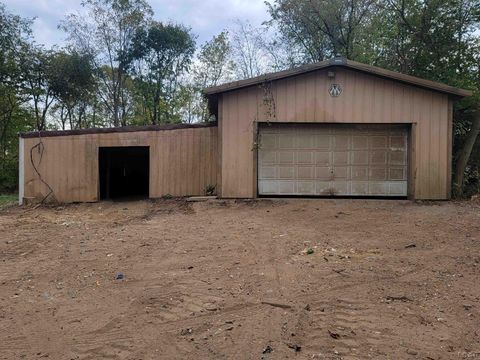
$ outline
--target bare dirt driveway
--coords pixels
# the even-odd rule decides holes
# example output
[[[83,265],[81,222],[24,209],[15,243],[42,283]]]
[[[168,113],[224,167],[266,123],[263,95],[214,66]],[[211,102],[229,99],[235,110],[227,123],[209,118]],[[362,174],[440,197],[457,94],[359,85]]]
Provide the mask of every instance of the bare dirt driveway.
[[[473,202],[414,203],[407,201],[349,200],[306,200],[220,201],[189,203],[182,200],[161,200],[157,201],[109,202],[51,207],[11,207],[0,211],[0,359],[410,359],[480,359],[480,204]]]

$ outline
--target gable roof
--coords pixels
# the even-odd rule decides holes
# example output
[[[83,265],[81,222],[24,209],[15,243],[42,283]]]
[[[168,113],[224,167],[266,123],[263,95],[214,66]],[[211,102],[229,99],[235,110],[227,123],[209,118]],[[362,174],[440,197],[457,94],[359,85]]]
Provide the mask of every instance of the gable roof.
[[[225,92],[239,89],[259,84],[266,81],[272,81],[286,78],[322,69],[333,67],[341,67],[385,78],[428,89],[459,97],[471,96],[472,92],[468,90],[452,87],[445,84],[424,79],[388,70],[374,66],[368,65],[343,58],[335,58],[312,64],[309,64],[296,68],[278,72],[270,73],[247,79],[228,83],[204,89],[203,91],[205,95],[213,95]]]

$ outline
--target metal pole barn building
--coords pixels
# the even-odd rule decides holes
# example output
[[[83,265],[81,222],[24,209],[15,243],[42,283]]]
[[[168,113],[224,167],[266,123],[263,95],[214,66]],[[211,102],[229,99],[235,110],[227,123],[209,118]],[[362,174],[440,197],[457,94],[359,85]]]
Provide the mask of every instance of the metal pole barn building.
[[[472,95],[469,91],[339,58],[205,89],[210,111],[217,119],[217,123],[36,132],[20,134],[20,203],[26,199],[41,200],[47,196],[61,202],[91,201],[126,196],[143,196],[147,197],[204,195],[207,189],[215,188],[219,198],[254,198],[260,196],[308,196],[393,197],[417,199],[449,199],[451,186],[453,101]]]

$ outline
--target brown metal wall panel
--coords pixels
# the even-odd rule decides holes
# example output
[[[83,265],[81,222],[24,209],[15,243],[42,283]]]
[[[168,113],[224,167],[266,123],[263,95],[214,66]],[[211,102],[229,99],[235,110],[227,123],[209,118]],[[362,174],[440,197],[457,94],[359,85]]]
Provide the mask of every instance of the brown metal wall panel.
[[[98,200],[98,147],[109,146],[150,146],[150,197],[154,198],[169,194],[174,196],[203,195],[207,186],[217,184],[217,127],[198,127],[163,131],[151,131],[116,133],[107,133],[46,137],[42,138],[44,153],[38,168],[42,176],[53,189],[55,198],[60,202],[93,201]],[[41,199],[49,192],[45,185],[40,181],[31,164],[30,149],[39,142],[39,138],[24,138],[25,160],[25,198]],[[32,153],[32,160],[38,165],[40,155],[36,149]]]
[[[222,151],[222,197],[255,197],[256,193],[253,181],[256,177],[252,170],[255,166],[255,158],[252,154],[255,136],[253,123],[279,122],[284,123],[319,123],[372,124],[407,124],[416,130],[412,136],[410,169],[408,173],[413,197],[419,199],[446,199],[448,191],[448,161],[450,149],[448,139],[449,129],[448,95],[390,80],[346,69],[336,69],[335,78],[328,78],[326,69],[298,76],[275,81],[270,84],[275,105],[275,113],[272,117],[265,111],[264,98],[264,85],[256,86],[223,93],[220,102],[219,108],[221,121]],[[342,85],[342,94],[338,97],[331,97],[327,91],[332,83]],[[256,92],[257,96],[252,96],[251,92]]]
[[[447,140],[447,149],[448,149],[446,162],[447,160],[447,193],[446,195],[449,200],[451,198],[452,184],[452,168],[453,138],[453,102],[451,99],[448,104],[448,120],[447,135],[448,133]]]

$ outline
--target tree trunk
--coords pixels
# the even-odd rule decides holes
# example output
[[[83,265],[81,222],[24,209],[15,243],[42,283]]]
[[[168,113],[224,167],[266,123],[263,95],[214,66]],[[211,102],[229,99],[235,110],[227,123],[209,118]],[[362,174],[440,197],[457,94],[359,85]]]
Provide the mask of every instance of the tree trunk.
[[[463,192],[464,173],[470,157],[472,151],[477,138],[480,132],[480,111],[474,114],[472,121],[472,125],[470,130],[464,143],[457,160],[455,176],[454,183],[454,194],[457,196],[461,196]]]
[[[119,127],[119,102],[116,94],[114,94],[113,105],[113,123],[114,127]]]

